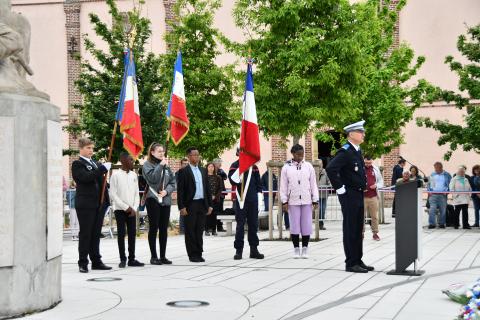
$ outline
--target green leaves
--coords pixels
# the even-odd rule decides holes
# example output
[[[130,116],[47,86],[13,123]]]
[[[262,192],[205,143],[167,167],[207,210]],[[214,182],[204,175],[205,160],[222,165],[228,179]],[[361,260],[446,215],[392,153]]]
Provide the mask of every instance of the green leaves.
[[[411,89],[404,84],[414,76],[424,61],[423,56],[416,59],[412,49],[403,44],[392,50],[395,23],[397,18],[397,12],[388,10],[389,0],[380,8],[377,0],[373,0],[352,4],[346,0],[306,0],[300,1],[238,0],[234,12],[237,25],[245,29],[251,36],[245,43],[233,46],[239,55],[251,48],[253,56],[257,59],[255,79],[257,108],[260,126],[266,135],[299,136],[314,128],[321,130],[328,128],[341,132],[346,124],[363,119],[367,120],[367,139],[364,147],[371,156],[379,156],[386,153],[403,142],[401,129],[413,116],[414,109],[427,99],[432,88],[423,79]],[[332,140],[333,136],[320,132],[316,138],[325,141]],[[405,1],[401,1],[396,5],[399,10],[404,6]]]
[[[464,124],[460,125],[452,124],[447,121],[433,121],[428,118],[417,118],[417,125],[435,129],[441,134],[437,142],[440,145],[449,145],[450,150],[443,156],[447,161],[453,153],[460,145],[464,151],[471,151],[480,152],[480,110],[470,101],[480,98],[480,25],[468,29],[467,34],[470,36],[460,35],[457,43],[458,50],[472,63],[467,64],[463,64],[457,61],[451,56],[446,56],[445,63],[449,65],[451,70],[457,73],[459,77],[459,86],[460,94],[452,91],[437,89],[437,96],[449,103],[453,101],[458,109],[466,109],[467,113],[464,119]]]

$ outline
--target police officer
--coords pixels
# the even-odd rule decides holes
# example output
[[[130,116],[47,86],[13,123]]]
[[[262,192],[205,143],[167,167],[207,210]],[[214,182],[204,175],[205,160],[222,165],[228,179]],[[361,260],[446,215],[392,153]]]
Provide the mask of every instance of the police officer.
[[[250,258],[255,259],[263,259],[265,256],[258,251],[259,239],[257,234],[258,226],[258,193],[262,192],[261,180],[258,167],[255,164],[252,169],[250,183],[246,192],[243,209],[240,208],[238,198],[234,197],[233,206],[235,213],[235,217],[237,224],[234,245],[236,252],[234,256],[234,260],[238,260],[242,259],[242,256],[244,244],[244,228],[245,222],[247,222],[248,228],[248,240],[250,247]],[[235,181],[235,178],[232,179],[239,167],[239,159],[230,166],[228,177],[232,186],[232,191],[237,190],[241,190],[242,186],[241,181]],[[249,171],[244,173],[244,181],[248,180]],[[237,147],[237,156],[239,156],[239,150]]]
[[[360,145],[364,140],[365,132],[363,120],[347,126],[344,129],[347,135],[348,142],[339,150],[336,155],[327,166],[326,171],[332,185],[336,190],[341,205],[343,216],[343,241],[346,258],[346,272],[364,273],[375,270],[374,268],[366,265],[362,260],[363,252],[364,203],[364,191],[366,187],[366,178],[363,157],[360,149]]]

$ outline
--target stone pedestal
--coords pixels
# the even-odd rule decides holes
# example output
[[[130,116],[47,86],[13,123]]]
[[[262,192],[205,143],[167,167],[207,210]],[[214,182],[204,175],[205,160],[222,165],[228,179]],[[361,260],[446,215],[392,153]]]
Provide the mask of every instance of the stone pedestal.
[[[0,319],[45,310],[55,305],[61,301],[61,266],[63,211],[62,188],[62,136],[59,113],[59,108],[42,99],[13,94],[0,93],[0,269]]]

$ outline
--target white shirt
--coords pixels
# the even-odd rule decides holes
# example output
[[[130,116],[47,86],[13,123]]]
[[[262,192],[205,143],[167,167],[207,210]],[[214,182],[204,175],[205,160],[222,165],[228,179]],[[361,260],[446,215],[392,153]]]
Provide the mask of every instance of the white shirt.
[[[84,157],[85,156],[80,156],[80,158],[82,158],[94,166],[94,168],[97,168],[97,166],[95,162],[90,158]]]
[[[348,140],[350,144],[354,147],[357,152],[359,151],[360,147],[360,146],[355,144],[349,140]]]
[[[111,203],[114,210],[126,210],[130,207],[135,210],[138,210],[139,203],[140,201],[139,197],[138,178],[136,173],[132,171],[127,172],[121,169],[119,169],[114,171],[110,179],[110,193]]]

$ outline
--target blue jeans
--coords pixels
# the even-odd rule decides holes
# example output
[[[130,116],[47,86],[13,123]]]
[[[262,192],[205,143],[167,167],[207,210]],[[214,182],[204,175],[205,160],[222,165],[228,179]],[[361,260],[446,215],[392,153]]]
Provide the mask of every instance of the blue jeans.
[[[447,196],[442,194],[432,194],[434,195],[430,195],[429,201],[430,205],[429,214],[429,225],[436,225],[436,211],[438,208],[439,212],[439,224],[441,225],[445,225],[446,221]]]
[[[472,196],[473,206],[474,204],[474,209],[475,225],[479,225],[479,221],[480,205],[480,198],[477,196],[480,196],[480,194],[475,194]]]
[[[319,220],[322,221],[325,219],[326,209],[327,202],[327,198],[320,198],[319,201],[319,210],[320,208],[319,215]]]

